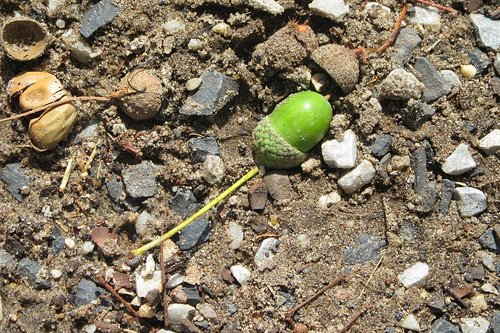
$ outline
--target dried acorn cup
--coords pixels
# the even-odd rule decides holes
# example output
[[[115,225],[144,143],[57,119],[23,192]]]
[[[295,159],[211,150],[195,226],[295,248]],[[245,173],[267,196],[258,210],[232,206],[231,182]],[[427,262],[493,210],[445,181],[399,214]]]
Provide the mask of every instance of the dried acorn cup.
[[[37,58],[43,54],[47,45],[47,38],[48,36],[44,28],[37,21],[24,17],[16,17],[10,19],[5,22],[0,33],[2,44],[9,57],[18,61],[28,61]]]
[[[142,69],[138,69],[127,74],[120,82],[120,89],[130,94],[119,99],[122,111],[131,118],[137,121],[145,120],[153,118],[160,110],[162,102],[162,90],[161,81],[155,76],[146,70]]]
[[[283,169],[299,166],[307,157],[308,153],[327,133],[332,117],[332,108],[329,102],[320,94],[310,91],[304,91],[291,95],[277,105],[273,112],[260,121],[254,130],[254,157],[257,164],[265,167]]]

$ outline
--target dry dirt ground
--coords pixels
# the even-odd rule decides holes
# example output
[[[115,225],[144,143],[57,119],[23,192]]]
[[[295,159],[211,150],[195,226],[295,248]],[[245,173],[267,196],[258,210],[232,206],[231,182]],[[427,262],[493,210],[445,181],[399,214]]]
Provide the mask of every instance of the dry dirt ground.
[[[146,67],[162,79],[165,104],[154,119],[138,123],[127,117],[112,103],[77,103],[79,115],[76,126],[67,139],[51,151],[40,153],[30,148],[26,118],[0,125],[0,168],[19,161],[29,182],[20,203],[0,184],[0,245],[14,260],[0,266],[1,332],[80,332],[93,329],[102,332],[144,332],[163,327],[163,304],[156,305],[154,318],[136,321],[116,299],[106,293],[87,305],[75,306],[77,286],[83,277],[98,284],[97,275],[110,276],[109,269],[128,274],[132,282],[125,299],[131,302],[135,288],[135,266],[126,261],[128,252],[182,221],[169,207],[176,190],[192,190],[200,204],[216,196],[253,166],[251,132],[259,120],[287,95],[305,88],[278,72],[259,68],[251,62],[253,49],[293,19],[308,24],[317,35],[320,45],[333,42],[350,47],[374,48],[382,44],[389,35],[401,7],[396,0],[379,1],[392,10],[390,16],[364,15],[364,0],[349,1],[352,9],[339,23],[310,14],[306,1],[280,1],[286,13],[276,16],[244,6],[231,6],[192,1],[188,4],[139,0],[121,1],[118,16],[87,39],[93,50],[103,52],[85,65],[72,58],[62,36],[68,29],[79,31],[84,14],[96,1],[66,0],[64,7],[49,13],[43,1],[3,0],[0,4],[0,23],[16,12],[42,22],[50,33],[50,43],[42,58],[21,64],[0,53],[0,117],[20,112],[16,104],[9,102],[5,87],[13,76],[25,70],[46,71],[56,75],[73,96],[102,95],[115,91],[124,75],[137,66]],[[488,208],[477,217],[460,217],[456,201],[452,201],[448,213],[421,212],[413,187],[414,171],[409,166],[384,178],[379,172],[369,186],[352,195],[342,194],[336,182],[343,172],[326,166],[323,161],[311,174],[299,168],[283,171],[291,183],[291,200],[277,201],[269,198],[263,211],[251,211],[245,189],[207,215],[211,223],[210,240],[177,257],[184,259],[175,272],[189,275],[201,292],[201,303],[213,307],[218,317],[209,322],[198,315],[193,321],[203,332],[293,332],[285,312],[343,273],[346,280],[300,310],[293,320],[307,326],[311,332],[337,332],[360,307],[370,305],[349,332],[403,332],[399,321],[408,314],[415,314],[423,331],[428,331],[438,317],[457,324],[464,318],[481,316],[490,321],[499,303],[498,295],[480,289],[486,282],[498,287],[498,273],[483,267],[479,251],[485,251],[497,261],[496,253],[482,248],[477,239],[489,228],[499,224],[499,155],[486,155],[473,148],[473,156],[481,171],[450,178],[481,190],[487,195]],[[440,186],[445,174],[438,167],[460,142],[474,144],[499,124],[498,96],[494,96],[488,82],[496,75],[492,68],[472,79],[461,78],[463,84],[450,99],[445,96],[432,104],[438,112],[416,132],[406,128],[396,114],[371,108],[365,98],[395,66],[391,47],[385,53],[368,55],[355,90],[346,96],[333,88],[327,90],[336,115],[326,139],[336,138],[349,127],[358,135],[358,157],[379,164],[368,148],[378,133],[393,135],[392,154],[407,157],[426,140],[435,152],[435,165],[429,168],[429,177]],[[439,69],[451,69],[458,73],[458,66],[469,61],[464,51],[478,45],[463,2],[453,1],[457,14],[441,12],[441,26],[416,28],[423,41],[411,56],[425,56]],[[186,80],[200,76],[207,69],[220,71],[239,82],[239,94],[212,117],[182,116],[178,111],[190,94],[185,87]],[[104,184],[129,166],[147,159],[157,165],[157,194],[135,207],[113,203]],[[223,182],[211,186],[201,176],[201,164],[192,164],[188,139],[213,135],[219,144],[226,171]],[[356,247],[356,236],[373,235],[386,242],[379,253],[382,259],[377,269],[377,260],[349,266],[345,261],[345,250]],[[263,233],[273,234],[281,241],[271,268],[259,272],[253,259],[262,239],[250,223],[264,223]],[[82,247],[95,227],[107,227],[118,236],[113,249],[95,248],[90,254],[82,255]],[[420,260],[431,267],[427,280],[420,286],[406,289],[398,280],[397,275]],[[236,263],[252,270],[252,280],[243,286],[223,280],[221,273]],[[136,234],[133,222],[144,209],[157,218],[144,235]],[[229,248],[228,223],[232,221],[243,226],[244,238],[237,250]],[[24,257],[39,263],[36,281],[29,281],[16,266]],[[76,156],[76,167],[64,192],[57,191],[70,157]],[[342,201],[326,209],[319,209],[318,198],[334,191],[341,193]],[[173,19],[184,22],[186,28],[167,39],[161,24]],[[88,176],[78,175],[99,138],[101,142]],[[93,121],[99,124],[97,135],[79,141],[75,137]],[[469,308],[452,298],[448,289],[471,287],[464,299]],[[428,305],[432,296],[442,294],[442,313],[437,313]],[[210,30],[217,22],[229,23],[230,33],[225,36]],[[194,37],[204,42],[200,50],[190,50],[187,43]],[[293,67],[305,66],[315,73],[322,71],[308,59]],[[67,242],[60,251],[54,254],[54,242],[62,237]],[[310,154],[322,162],[319,145]],[[483,12],[493,11],[494,5],[486,1]],[[159,249],[150,252],[159,266]],[[66,23],[62,29],[55,26],[58,18]],[[473,301],[474,297],[484,299],[486,306]],[[496,53],[483,49],[492,60]],[[168,290],[164,304],[172,302]],[[54,269],[63,273],[54,279]],[[259,182],[254,178],[246,189]]]

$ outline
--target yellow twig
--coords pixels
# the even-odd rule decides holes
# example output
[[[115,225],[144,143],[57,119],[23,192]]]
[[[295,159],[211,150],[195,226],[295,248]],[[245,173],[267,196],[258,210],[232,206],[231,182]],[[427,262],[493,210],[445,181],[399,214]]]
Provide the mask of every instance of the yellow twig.
[[[362,297],[367,287],[370,282],[376,271],[380,265],[382,261],[383,257],[381,256],[375,267],[371,273],[369,277],[365,283],[363,288],[359,296],[358,295],[358,300]]]
[[[217,204],[250,179],[256,175],[259,171],[259,167],[254,167],[241,178],[222,193],[215,198],[198,211],[178,225],[160,237],[141,247],[130,252],[136,256],[140,255],[149,250],[159,245],[183,229],[195,220],[201,216]]]
[[[87,175],[87,172],[97,153],[97,149],[100,144],[101,144],[102,140],[100,138],[95,145],[87,161],[82,170],[81,175],[83,177]]]
[[[74,167],[74,161],[76,157],[76,151],[68,161],[68,163],[64,173],[63,178],[60,185],[59,189],[61,192],[65,190],[66,187],[69,180],[70,175]]]

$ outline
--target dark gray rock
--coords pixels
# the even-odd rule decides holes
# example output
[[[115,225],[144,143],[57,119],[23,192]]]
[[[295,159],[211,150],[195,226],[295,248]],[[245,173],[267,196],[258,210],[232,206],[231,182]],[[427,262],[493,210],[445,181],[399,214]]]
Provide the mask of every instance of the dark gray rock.
[[[346,263],[351,265],[362,264],[369,261],[378,261],[380,258],[380,249],[386,245],[385,241],[376,236],[370,235],[364,235],[360,235],[356,237],[357,247],[353,248],[349,248],[345,250],[345,257],[344,259]]]
[[[387,154],[390,151],[392,142],[393,139],[391,135],[387,134],[381,134],[376,137],[374,141],[370,146],[371,153],[375,156],[375,157],[380,158]]]
[[[180,110],[179,113],[186,115],[209,116],[214,114],[225,106],[232,98],[238,94],[238,83],[231,78],[217,71],[209,71],[203,73],[201,77],[203,81],[201,85],[194,95],[190,96]]]
[[[402,121],[405,126],[412,130],[417,130],[421,127],[423,123],[430,119],[432,115],[434,115],[436,110],[428,104],[417,101],[413,104],[408,107],[402,115]]]
[[[156,171],[154,164],[148,161],[144,161],[139,164],[135,165],[131,165],[123,170],[123,181],[125,185],[126,191],[131,197],[136,199],[141,198],[146,198],[154,196],[157,192],[157,188],[156,177],[155,173]]]
[[[500,311],[495,311],[493,314],[491,322],[491,328],[493,333],[500,333]]]
[[[203,218],[199,218],[180,231],[177,237],[176,243],[179,248],[184,251],[190,250],[192,248],[209,240],[210,236],[211,227],[209,221]]]
[[[411,160],[411,166],[414,171],[415,177],[414,190],[421,200],[421,204],[416,208],[422,212],[427,212],[431,211],[436,201],[437,193],[437,189],[436,182],[432,181],[433,182],[429,181],[427,174],[427,160],[426,151],[424,147],[419,147],[412,153]]]
[[[119,11],[119,7],[115,6],[111,0],[103,0],[98,3],[90,8],[86,13],[84,17],[80,32],[85,38],[89,37],[98,29],[108,23],[112,21]]]
[[[122,197],[124,186],[123,182],[115,175],[113,175],[110,180],[106,183],[107,191],[108,189],[108,194],[112,199],[115,202],[119,202],[122,198]]]
[[[27,278],[27,279],[31,284],[35,283],[37,278],[36,276],[39,270],[39,266],[37,262],[32,260],[28,258],[24,258],[19,261],[16,271],[20,276]]]
[[[387,168],[390,162],[392,155],[389,153],[388,153],[381,158],[379,165],[380,165],[379,169],[379,173],[384,179],[388,179],[389,177],[389,175],[387,171]]]
[[[478,73],[484,73],[487,69],[490,64],[491,66],[491,61],[489,60],[487,55],[479,50],[479,49],[475,48],[475,49],[467,51],[468,56],[471,62],[474,66],[477,69]]]
[[[29,180],[24,174],[21,168],[21,163],[13,163],[12,164],[8,164],[3,168],[1,178],[7,187],[7,191],[18,201],[21,202],[25,197],[20,193],[20,189],[25,186],[29,186]]]
[[[433,324],[431,328],[430,333],[460,333],[460,332],[459,328],[446,320],[442,318],[436,320]]]
[[[441,189],[441,197],[437,211],[441,214],[447,214],[453,196],[453,192],[455,188],[455,183],[452,181],[447,179],[443,179]]]
[[[432,312],[436,314],[442,314],[444,310],[446,305],[445,304],[445,299],[443,294],[441,291],[437,291],[432,293],[429,301],[427,304]]]
[[[185,293],[187,297],[187,304],[194,306],[196,306],[201,300],[201,296],[199,291],[197,287],[196,286],[186,285],[187,286],[183,286],[183,290]]]
[[[189,191],[185,191],[187,192],[178,191],[172,200],[171,199],[170,207],[172,210],[184,218],[189,216],[196,212],[198,208],[198,204],[193,192]]]
[[[500,241],[495,235],[495,234],[492,229],[487,229],[478,239],[478,241],[482,247],[498,253],[500,253]]]
[[[79,283],[77,287],[75,301],[76,307],[88,304],[97,299],[98,299],[99,295],[106,293],[106,291],[98,286],[93,282],[84,278],[82,278]]]
[[[61,230],[57,224],[54,224],[54,226],[52,236],[53,237],[52,248],[53,253],[56,254],[60,252],[60,251],[64,249],[65,243]]]
[[[419,46],[422,41],[417,32],[417,31],[409,27],[404,27],[406,28],[401,29],[396,40],[394,44],[394,48],[396,52],[394,58],[398,64],[407,62],[411,57],[412,52]]]
[[[432,102],[438,99],[438,98],[451,92],[451,85],[439,75],[434,66],[427,58],[421,57],[417,57],[414,66],[414,68],[420,75],[419,79],[425,86],[422,97],[421,99],[425,102]]]
[[[193,138],[188,141],[190,147],[192,151],[191,155],[191,159],[193,163],[200,163],[204,161],[207,155],[216,155],[220,156],[220,150],[219,146],[216,141],[214,137],[206,137],[204,138]]]
[[[483,281],[485,276],[485,271],[483,266],[481,265],[477,265],[472,267],[468,267],[465,273],[464,278],[466,282],[471,283],[476,280],[479,281]]]

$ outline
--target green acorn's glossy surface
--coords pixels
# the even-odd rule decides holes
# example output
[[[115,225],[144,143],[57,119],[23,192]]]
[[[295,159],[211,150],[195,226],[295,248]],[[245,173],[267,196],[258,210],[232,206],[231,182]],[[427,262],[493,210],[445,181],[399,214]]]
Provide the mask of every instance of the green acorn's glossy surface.
[[[291,95],[276,106],[273,112],[258,123],[254,131],[254,148],[256,164],[271,168],[292,168],[297,166],[305,160],[308,152],[322,139],[328,130],[332,117],[332,109],[330,103],[320,94],[310,91],[305,91]]]

